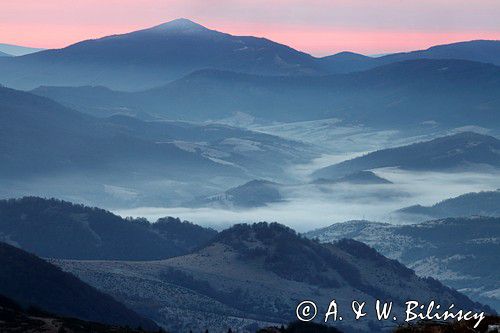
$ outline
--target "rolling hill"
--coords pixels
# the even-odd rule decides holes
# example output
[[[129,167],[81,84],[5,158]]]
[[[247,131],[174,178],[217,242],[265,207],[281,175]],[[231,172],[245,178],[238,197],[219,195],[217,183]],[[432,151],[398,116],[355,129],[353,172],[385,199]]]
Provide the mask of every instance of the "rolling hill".
[[[131,169],[141,174],[149,173],[153,175],[168,172],[172,176],[185,170],[202,168],[207,172],[219,170],[230,172],[231,167],[221,165],[201,156],[181,149],[171,142],[159,143],[155,141],[160,134],[156,137],[148,138],[146,133],[141,137],[132,132],[134,128],[127,128],[123,123],[118,125],[110,121],[103,121],[66,108],[48,99],[27,93],[6,88],[0,88],[0,142],[0,154],[4,162],[0,165],[0,170],[4,177],[43,175],[45,173],[81,171],[107,172],[111,166],[117,175]],[[167,141],[172,141],[166,130],[161,137]],[[143,125],[148,127],[148,123],[138,123]],[[182,162],[183,168],[177,168]]]
[[[430,206],[415,205],[403,208],[396,212],[400,213],[421,216],[425,218],[441,218],[448,217],[471,216],[500,216],[500,190],[494,191],[474,192],[464,194],[453,198],[447,199]]]
[[[337,118],[349,124],[365,124],[369,126],[388,128],[400,128],[420,126],[427,124],[449,127],[471,125],[497,128],[496,124],[500,123],[500,114],[496,111],[500,106],[500,66],[460,60],[441,60],[425,59],[388,64],[368,71],[337,75],[297,77],[293,76],[284,77],[262,76],[215,70],[198,71],[160,87],[139,92],[127,93],[114,91],[101,87],[79,87],[75,88],[41,87],[33,92],[53,99],[65,105],[96,116],[104,116],[117,111],[137,113],[146,112],[163,118],[201,121],[222,119],[241,112],[268,122],[278,121],[287,122]]]
[[[496,40],[473,40],[434,46],[427,49],[408,52],[403,52],[385,55],[380,57],[370,57],[350,52],[344,52],[318,59],[319,61],[326,70],[333,73],[346,73],[371,69],[379,66],[401,61],[425,59],[450,59],[465,60],[500,65],[500,41]]]
[[[352,221],[336,224],[306,233],[305,237],[317,239],[321,242],[330,243],[346,238],[351,238],[367,244],[389,258],[396,259],[415,271],[420,276],[432,276],[447,285],[464,293],[473,299],[492,306],[499,312],[500,306],[500,296],[498,292],[500,285],[497,277],[500,273],[499,267],[495,264],[500,240],[500,219],[489,217],[458,217],[430,221],[409,225],[397,225],[364,221]]]
[[[263,180],[253,180],[244,184],[227,190],[221,193],[200,198],[191,203],[191,204],[196,206],[203,205],[228,208],[246,208],[266,206],[268,204],[284,201],[283,195],[281,193],[282,185],[274,182]]]
[[[312,183],[320,185],[325,184],[330,184],[345,183],[362,185],[379,184],[389,184],[393,183],[384,178],[378,176],[374,173],[370,171],[359,171],[354,173],[341,177],[333,179],[329,179],[321,178],[317,179]]]
[[[442,45],[436,45],[425,50],[421,50],[403,53],[397,53],[375,58],[378,64],[389,63],[399,61],[421,59],[453,59],[466,60],[492,64],[496,65],[500,65],[500,40],[473,40]]]
[[[278,224],[259,223],[252,225],[237,225],[220,233],[205,247],[191,254],[162,261],[148,262],[104,262],[57,260],[52,261],[64,270],[72,272],[95,287],[106,290],[141,313],[174,331],[203,330],[225,331],[230,327],[239,331],[255,331],[257,327],[264,327],[283,324],[295,319],[295,308],[301,300],[310,299],[315,300],[319,308],[326,308],[334,296],[341,308],[349,308],[352,299],[362,299],[371,304],[377,298],[394,300],[395,313],[400,313],[402,301],[416,297],[422,300],[436,299],[443,304],[450,302],[465,308],[477,308],[481,306],[459,293],[432,279],[419,278],[413,272],[396,261],[387,259],[368,246],[352,240],[345,240],[332,244],[320,244],[297,235],[293,230]],[[344,320],[335,324],[341,331],[344,327],[355,326],[357,331],[374,331],[381,326],[375,321],[356,321],[349,315],[350,311],[344,311]],[[146,297],[147,304],[155,304],[146,309],[141,306]],[[414,292],[415,288],[419,290],[418,297]],[[203,321],[198,315],[203,311]]]
[[[102,209],[87,207],[53,199],[45,199],[33,197],[26,197],[21,199],[0,200],[0,240],[11,244],[42,257],[70,259],[117,260],[152,260],[163,259],[184,254],[207,243],[216,234],[215,230],[205,228],[173,218],[161,218],[153,224],[144,219],[124,219],[120,217]]]
[[[35,256],[17,248],[0,242],[0,264],[2,268],[0,272],[0,295],[10,298],[24,307],[36,307],[62,316],[79,318],[79,319],[116,325],[135,327],[141,327],[151,330],[157,329],[157,325],[151,321],[143,318],[127,308],[108,295],[103,293],[84,283],[73,275],[63,272],[57,267]]]
[[[397,167],[408,170],[431,171],[457,171],[480,167],[496,169],[500,167],[500,141],[494,137],[470,132],[460,133],[406,146],[376,151],[365,155],[320,169],[313,173],[314,178],[328,178],[341,177],[354,172],[385,167]]]
[[[65,198],[70,200],[94,204],[104,204],[108,206],[165,205],[195,199],[191,188],[196,187],[197,195],[210,194],[258,177],[287,178],[286,171],[287,166],[296,163],[304,163],[318,155],[311,146],[271,135],[218,124],[198,124],[168,121],[142,121],[136,118],[117,115],[103,119],[86,115],[63,106],[49,99],[24,92],[0,87],[0,177],[4,185],[0,190],[0,197],[7,198],[15,196],[34,195]],[[74,184],[70,189],[68,183]]]

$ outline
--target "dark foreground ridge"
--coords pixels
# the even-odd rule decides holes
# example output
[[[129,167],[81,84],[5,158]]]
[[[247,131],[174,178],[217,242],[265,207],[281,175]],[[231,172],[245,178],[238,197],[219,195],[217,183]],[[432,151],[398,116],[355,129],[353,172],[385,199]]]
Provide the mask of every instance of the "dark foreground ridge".
[[[57,267],[29,253],[4,243],[0,243],[0,294],[12,299],[23,307],[34,307],[66,317],[73,317],[88,321],[100,322],[112,325],[117,325],[133,327],[141,327],[151,330],[157,329],[157,325],[150,320],[143,318],[111,297],[84,283],[73,275],[62,271]]]
[[[54,199],[46,199],[35,197],[27,197],[19,199],[0,200],[0,240],[4,240],[42,257],[67,259],[102,260],[152,260],[163,259],[184,254],[208,242],[217,232],[213,230],[199,226],[170,217],[160,219],[155,223],[150,223],[144,219],[124,219],[104,209],[94,208]]]
[[[95,333],[141,333],[148,332],[141,328],[133,328],[121,326],[116,326],[80,320],[75,318],[62,317],[54,314],[49,313],[33,307],[28,308],[24,308],[12,300],[6,297],[0,295],[0,331],[4,333],[36,332],[55,333],[86,333],[90,332]],[[160,330],[157,332],[164,332]]]

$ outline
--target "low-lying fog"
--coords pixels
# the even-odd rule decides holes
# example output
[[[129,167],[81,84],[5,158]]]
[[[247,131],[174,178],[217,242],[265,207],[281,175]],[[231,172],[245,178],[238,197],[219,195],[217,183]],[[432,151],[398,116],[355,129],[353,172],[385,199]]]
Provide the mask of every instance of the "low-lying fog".
[[[346,184],[316,185],[308,184],[310,174],[319,168],[359,156],[377,149],[403,145],[425,140],[459,131],[472,129],[478,132],[487,131],[481,128],[463,128],[445,132],[426,130],[410,134],[395,130],[372,130],[361,126],[345,127],[335,119],[317,121],[302,122],[255,128],[260,131],[288,138],[311,143],[325,149],[325,155],[304,165],[297,165],[289,169],[289,173],[300,185],[289,185],[281,189],[287,201],[253,209],[189,208],[182,207],[168,208],[145,207],[130,209],[114,210],[121,216],[145,217],[152,221],[165,215],[174,216],[199,224],[222,229],[235,223],[265,221],[275,221],[289,226],[301,232],[348,220],[359,219],[393,223],[409,223],[414,221],[403,220],[401,215],[393,213],[398,209],[415,204],[430,205],[446,199],[470,192],[500,189],[500,174],[484,173],[470,173],[411,172],[392,168],[373,170],[377,175],[390,181],[394,184],[374,185],[358,185]]]
[[[343,221],[355,219],[365,219],[375,221],[394,223],[408,223],[393,211],[413,204],[431,205],[441,200],[467,193],[488,190],[494,190],[500,188],[500,174],[420,172],[405,171],[393,168],[375,170],[376,174],[394,183],[393,184],[371,185],[338,184],[326,185],[314,185],[310,184],[285,186],[284,191],[287,201],[258,208],[233,210],[214,208],[164,208],[146,207],[114,211],[122,216],[145,217],[153,221],[160,217],[167,216],[175,216],[201,225],[210,226],[221,229],[235,223],[263,221],[275,221],[289,226],[301,232]]]

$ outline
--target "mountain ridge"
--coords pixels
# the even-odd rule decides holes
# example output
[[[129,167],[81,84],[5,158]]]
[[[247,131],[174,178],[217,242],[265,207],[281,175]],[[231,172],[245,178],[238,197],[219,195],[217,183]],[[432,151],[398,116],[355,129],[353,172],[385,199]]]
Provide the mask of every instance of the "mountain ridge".
[[[157,329],[156,324],[149,320],[142,318],[133,311],[127,308],[108,295],[103,293],[84,283],[71,274],[63,272],[57,267],[31,254],[10,245],[0,242],[0,260],[2,268],[0,272],[0,294],[8,297],[26,307],[33,306],[65,316],[76,317],[80,319],[120,325],[141,326],[148,329]]]
[[[47,87],[33,91],[85,112],[97,115],[107,109],[127,108],[133,110],[147,109],[150,113],[173,119],[202,121],[226,118],[236,111],[244,112],[256,118],[284,122],[338,118],[349,124],[363,124],[376,127],[387,127],[422,126],[428,122],[444,127],[469,125],[492,126],[500,121],[498,114],[494,111],[500,102],[494,96],[500,94],[500,67],[492,65],[460,60],[440,60],[426,59],[394,63],[361,72],[323,76],[296,77],[292,76],[274,76],[270,77],[210,69],[199,70],[163,86],[135,93],[108,91],[96,92],[96,97],[84,89]]]
[[[325,167],[315,171],[312,175],[316,178],[323,178],[340,177],[352,172],[387,167],[397,167],[408,170],[435,171],[456,171],[465,170],[469,167],[482,165],[487,167],[500,168],[500,140],[494,137],[473,132],[463,132],[452,135],[442,137],[405,146],[380,150],[366,154],[366,155]]]
[[[359,55],[346,51],[327,57],[319,58],[268,39],[251,36],[236,36],[210,29],[186,19],[179,19],[152,27],[130,32],[95,39],[85,40],[57,50],[44,50],[35,53],[0,61],[0,83],[19,89],[32,89],[44,85],[68,86],[103,85],[120,90],[134,91],[162,85],[186,75],[193,71],[205,68],[215,68],[256,74],[275,75],[320,75],[353,72],[365,70],[396,61],[426,58],[439,58],[472,60],[500,64],[499,41],[470,41],[478,51],[471,50],[470,44],[459,43],[440,46],[437,51],[445,49],[453,51],[440,52],[438,56],[431,56],[437,50],[432,48],[427,50],[375,58]]]
[[[0,178],[6,182],[0,190],[0,197],[33,195],[62,198],[111,207],[150,205],[170,205],[191,200],[197,195],[207,195],[255,178],[266,177],[285,179],[287,166],[299,162],[306,162],[319,154],[309,145],[267,134],[226,125],[193,123],[161,120],[142,120],[126,114],[116,114],[110,117],[99,118],[73,110],[50,99],[25,92],[0,87]],[[74,187],[61,186],[61,182],[71,182]],[[26,183],[27,179],[34,183]]]
[[[423,215],[429,218],[439,218],[465,216],[500,216],[500,190],[494,191],[471,192],[452,198],[446,199],[429,206],[416,205],[405,207],[396,211],[396,213],[400,213],[414,215]]]
[[[209,241],[217,232],[212,229],[201,227],[185,221],[169,217],[158,219],[155,223],[151,223],[144,219],[124,219],[105,210],[53,199],[45,199],[34,197],[27,197],[19,199],[0,200],[0,240],[11,244],[42,257],[69,259],[106,260],[157,260],[185,254]]]
[[[365,221],[350,221],[335,224],[306,233],[305,236],[326,243],[335,242],[344,238],[351,238],[369,245],[387,257],[398,260],[414,270],[420,276],[432,276],[447,285],[454,288],[483,303],[491,305],[498,311],[500,307],[500,299],[496,291],[500,286],[497,278],[499,271],[498,266],[490,264],[495,262],[500,233],[500,219],[496,217],[475,216],[473,217],[459,217],[430,220],[416,224],[404,225]]]
[[[12,56],[21,56],[41,51],[46,50],[41,48],[36,48],[10,44],[0,43],[0,51]]]
[[[66,271],[73,272],[97,288],[110,288],[111,295],[119,295],[125,304],[135,304],[138,295],[150,294],[158,308],[150,309],[149,316],[173,331],[202,330],[209,328],[196,317],[201,308],[209,318],[211,330],[224,331],[230,327],[239,331],[254,331],[259,327],[282,324],[295,319],[295,309],[300,300],[313,299],[320,308],[327,308],[334,294],[340,308],[347,307],[353,299],[362,299],[369,303],[377,299],[390,299],[394,301],[395,312],[399,311],[402,300],[413,299],[412,289],[419,288],[421,299],[438,299],[443,303],[452,302],[465,308],[476,308],[482,306],[434,280],[417,277],[412,271],[396,261],[385,258],[370,247],[353,240],[344,240],[331,245],[318,243],[298,235],[292,229],[276,223],[258,223],[250,225],[236,225],[220,233],[204,247],[190,254],[161,261],[136,263],[130,262],[85,262],[58,260],[53,262]],[[357,321],[344,312],[344,322],[335,324],[341,331],[373,331],[382,328],[374,321]],[[179,295],[175,304],[164,298],[163,294],[168,295]],[[137,284],[129,272],[141,278],[140,291],[136,290]],[[172,317],[184,319],[173,322]],[[185,304],[191,304],[188,311]],[[148,290],[155,290],[154,295]]]
[[[11,62],[0,62],[0,72],[3,76],[3,84],[22,89],[32,89],[42,85],[75,86],[95,84],[126,90],[136,90],[158,86],[179,78],[197,69],[207,68],[222,68],[257,73],[265,73],[270,75],[300,73],[319,73],[320,71],[312,56],[267,39],[250,36],[235,36],[205,28],[190,21],[178,20],[153,27],[127,33],[78,42],[62,49],[42,51],[35,54],[24,56]],[[21,71],[27,74],[29,78],[19,78]],[[41,66],[45,67],[43,72]]]

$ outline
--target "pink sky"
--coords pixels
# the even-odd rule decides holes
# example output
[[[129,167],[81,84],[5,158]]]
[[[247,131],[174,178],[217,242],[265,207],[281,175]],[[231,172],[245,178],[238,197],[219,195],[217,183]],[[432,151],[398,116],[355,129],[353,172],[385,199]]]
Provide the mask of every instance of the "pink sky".
[[[315,55],[325,55],[347,50],[368,54],[375,54],[426,48],[432,45],[472,39],[500,39],[500,0],[297,0],[75,0],[18,0],[0,2],[0,43],[18,44],[35,47],[55,48],[62,47],[81,40],[126,32],[155,25],[181,17],[189,18],[210,28],[238,35],[252,35],[266,37]]]

